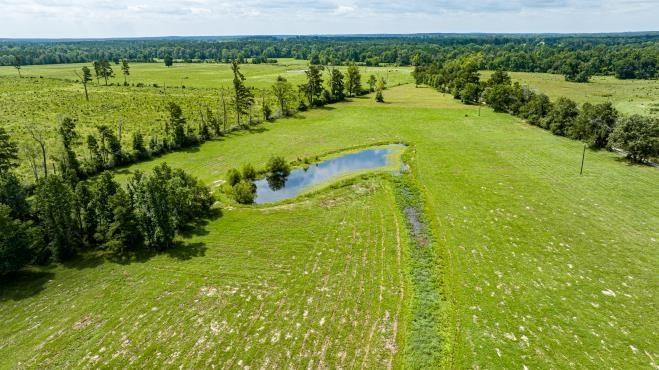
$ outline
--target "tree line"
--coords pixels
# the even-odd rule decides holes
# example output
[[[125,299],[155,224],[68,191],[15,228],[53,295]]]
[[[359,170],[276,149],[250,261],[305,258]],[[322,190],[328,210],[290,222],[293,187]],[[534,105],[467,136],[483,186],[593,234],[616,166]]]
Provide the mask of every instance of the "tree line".
[[[156,60],[209,61],[230,63],[233,59],[245,63],[249,58],[254,62],[272,62],[277,58],[292,58],[308,60],[313,64],[330,65],[345,65],[352,63],[377,66],[381,64],[407,66],[419,64],[443,64],[456,58],[476,53],[482,54],[480,69],[557,73],[565,75],[567,80],[584,82],[592,75],[615,75],[619,78],[635,78],[648,79],[657,78],[659,59],[659,34],[655,33],[625,34],[579,35],[528,34],[524,35],[476,35],[472,34],[454,35],[430,34],[422,35],[344,36],[326,36],[210,38],[108,40],[69,41],[59,40],[42,41],[12,40],[0,41],[0,65],[12,66],[88,62],[96,60],[109,60],[119,63],[122,58],[142,62],[152,62]]]
[[[182,170],[172,169],[165,164],[158,166],[148,175],[137,171],[123,188],[107,171],[92,179],[81,181],[70,175],[76,166],[72,163],[67,163],[70,167],[58,174],[50,173],[40,178],[31,190],[31,194],[21,183],[13,170],[17,165],[18,158],[17,147],[10,139],[4,129],[0,127],[0,276],[19,270],[27,264],[44,264],[54,261],[67,261],[81,252],[93,250],[105,251],[115,257],[125,259],[141,252],[158,252],[173,246],[176,234],[198,219],[209,215],[214,201],[209,188]],[[70,121],[60,130],[67,130],[67,138],[72,136]]]
[[[22,156],[36,181],[52,172],[73,180],[82,180],[106,170],[159,156],[165,153],[201,144],[208,140],[224,136],[234,131],[248,129],[258,123],[292,115],[299,111],[345,100],[346,97],[361,95],[376,90],[378,100],[383,101],[382,91],[386,88],[386,81],[371,74],[367,82],[368,86],[364,89],[360,69],[352,63],[344,74],[337,67],[310,66],[306,72],[307,81],[296,86],[280,75],[269,89],[256,89],[246,85],[246,78],[241,71],[239,61],[233,61],[231,67],[233,74],[232,87],[219,87],[217,104],[213,107],[202,105],[185,114],[180,105],[171,100],[164,108],[166,117],[162,131],[147,136],[138,129],[129,135],[124,131],[122,119],[116,125],[100,124],[95,127],[95,132],[82,137],[76,129],[77,121],[75,117],[61,116],[55,132],[58,140],[55,146],[49,145],[46,137],[50,135],[37,125],[28,125],[26,129],[32,141],[22,144]],[[83,66],[78,74],[87,100],[95,98],[89,94],[87,86],[93,79],[90,67]],[[130,68],[127,61],[121,64],[124,76],[128,76]],[[94,64],[101,66],[99,70],[107,69],[105,60]],[[101,81],[105,72],[100,72],[95,76]]]
[[[433,66],[415,68],[414,77],[417,84],[426,84],[446,93],[449,93],[466,104],[477,104],[486,103],[496,112],[506,112],[522,118],[531,124],[548,130],[557,135],[584,141],[592,148],[620,149],[626,152],[627,158],[634,162],[645,162],[659,157],[659,118],[636,115],[626,116],[619,113],[610,102],[598,104],[585,103],[581,108],[572,100],[562,97],[552,102],[546,94],[539,93],[517,83],[512,83],[510,76],[505,71],[499,70],[492,74],[488,81],[480,81],[478,62],[479,55],[472,55],[446,63],[443,67]]]

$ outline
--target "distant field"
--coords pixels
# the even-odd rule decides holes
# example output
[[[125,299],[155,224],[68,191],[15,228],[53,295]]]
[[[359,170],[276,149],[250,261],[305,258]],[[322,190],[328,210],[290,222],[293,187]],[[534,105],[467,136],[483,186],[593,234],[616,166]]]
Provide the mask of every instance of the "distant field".
[[[284,205],[268,207],[224,207],[222,218],[208,222],[170,253],[127,265],[90,259],[51,268],[35,269],[29,282],[0,285],[0,367],[157,367],[181,365],[191,368],[217,366],[386,368],[418,365],[414,345],[418,326],[432,327],[442,344],[442,365],[448,368],[653,368],[658,357],[656,309],[659,226],[659,173],[655,168],[630,165],[610,152],[587,151],[584,175],[579,177],[582,144],[529,125],[509,115],[467,106],[433,90],[409,84],[384,91],[387,104],[375,104],[372,95],[263,125],[256,132],[239,132],[194,148],[117,171],[121,179],[138,169],[147,170],[162,162],[185,169],[208,183],[223,178],[228,168],[250,162],[261,169],[272,154],[293,160],[359,145],[401,140],[414,144],[414,162],[432,227],[434,259],[428,273],[441,277],[442,321],[411,321],[411,302],[425,294],[408,276],[419,263],[410,257],[410,240],[403,225],[404,215],[395,205],[391,182],[381,178],[358,180],[348,187],[327,191]]]
[[[60,65],[26,66],[22,71],[24,78],[19,78],[14,67],[0,67],[0,123],[19,141],[30,141],[26,128],[30,125],[46,128],[46,135],[49,139],[51,148],[56,147],[55,128],[59,117],[67,115],[78,119],[78,130],[84,139],[88,133],[95,133],[95,127],[104,124],[116,129],[121,121],[124,134],[122,138],[124,145],[130,145],[132,132],[139,131],[148,138],[152,135],[163,135],[166,106],[170,101],[179,104],[188,120],[195,128],[200,118],[200,112],[210,108],[217,114],[220,105],[219,88],[232,85],[232,75],[228,64],[176,64],[169,68],[160,63],[131,63],[130,83],[144,82],[146,87],[104,86],[103,81],[98,85],[95,81],[88,86],[90,101],[85,101],[82,84],[74,82],[74,70],[79,70],[82,65]],[[278,75],[285,76],[295,87],[306,80],[304,72],[306,61],[283,59],[280,64],[270,65],[241,64],[241,70],[246,77],[246,84],[268,92]],[[391,85],[407,83],[412,80],[409,68],[387,67],[360,67],[364,86],[369,74],[386,77]],[[123,84],[119,66],[115,66],[116,77],[109,83]],[[271,96],[265,94],[271,105],[276,105]],[[20,170],[24,174],[28,172],[25,166]],[[257,92],[258,98],[263,94]]]
[[[157,84],[161,86],[178,87],[216,88],[231,85],[233,77],[229,64],[207,63],[176,63],[171,67],[167,67],[162,63],[130,63],[130,75],[127,82],[136,84],[140,82],[148,85]],[[241,64],[241,71],[247,77],[249,86],[260,88],[269,88],[280,74],[295,85],[303,83],[306,79],[304,72],[308,65],[308,60],[284,59],[279,60],[277,64]],[[93,71],[91,63],[80,64],[38,65],[23,67],[21,73],[26,77],[38,77],[77,80],[74,71],[79,71],[86,64]],[[408,67],[361,67],[364,83],[370,74],[387,78],[391,85],[410,82],[412,69]],[[124,79],[119,65],[112,65],[116,77],[109,79],[108,83],[123,84]],[[12,67],[0,67],[0,76],[18,76],[17,71]],[[345,71],[346,67],[337,67]],[[99,84],[105,85],[102,79]]]
[[[659,116],[659,80],[621,80],[611,76],[593,76],[589,83],[581,83],[567,82],[562,75],[543,73],[509,72],[512,80],[546,94],[553,99],[563,96],[571,99],[579,103],[592,102],[590,103],[612,102],[619,111],[629,114],[639,114]],[[484,80],[488,79],[492,71],[482,71],[480,77]]]

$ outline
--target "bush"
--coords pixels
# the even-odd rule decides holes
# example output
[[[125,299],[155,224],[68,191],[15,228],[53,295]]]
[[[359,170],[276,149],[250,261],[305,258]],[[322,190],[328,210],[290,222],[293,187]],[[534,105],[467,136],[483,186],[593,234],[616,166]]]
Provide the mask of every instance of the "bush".
[[[257,175],[256,171],[252,165],[248,163],[243,166],[242,171],[242,178],[249,181],[253,181],[256,180]],[[234,185],[236,184],[232,184],[232,186]],[[240,180],[236,181],[239,182]]]
[[[381,90],[378,90],[376,93],[375,98],[376,102],[380,103],[384,103],[384,99],[383,94]]]
[[[239,183],[242,179],[242,175],[241,174],[237,169],[233,168],[227,171],[227,182],[230,186],[234,186]]]
[[[243,180],[233,186],[234,199],[241,204],[253,204],[256,194],[256,189],[254,184],[248,181]]]
[[[279,156],[272,156],[269,160],[266,166],[267,171],[272,175],[276,175],[285,177],[290,174],[290,169],[289,165],[283,157]]]
[[[629,159],[635,162],[642,162],[655,157],[659,156],[659,119],[637,115],[632,115],[621,119],[609,138],[609,145],[625,150]]]

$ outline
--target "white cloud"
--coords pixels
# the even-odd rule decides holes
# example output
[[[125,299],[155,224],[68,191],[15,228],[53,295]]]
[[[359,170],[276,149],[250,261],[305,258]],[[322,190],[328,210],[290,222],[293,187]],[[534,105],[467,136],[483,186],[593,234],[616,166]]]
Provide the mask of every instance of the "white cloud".
[[[129,0],[0,0],[0,6],[3,10],[3,20],[0,24],[0,37],[92,37],[182,35],[279,34],[348,33],[471,32],[589,32],[658,30],[659,1],[653,0],[453,0],[321,0],[313,1],[291,0],[143,0],[138,4]]]

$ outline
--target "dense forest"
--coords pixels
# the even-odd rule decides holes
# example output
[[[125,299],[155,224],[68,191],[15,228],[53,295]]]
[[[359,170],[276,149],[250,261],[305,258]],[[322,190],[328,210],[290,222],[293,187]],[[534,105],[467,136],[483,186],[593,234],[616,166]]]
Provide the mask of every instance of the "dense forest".
[[[494,34],[436,34],[349,36],[289,36],[174,38],[120,39],[98,40],[0,40],[0,65],[24,65],[69,63],[127,59],[138,62],[148,62],[168,58],[189,62],[228,62],[232,60],[243,62],[249,59],[252,63],[273,62],[278,58],[293,58],[309,60],[312,64],[335,65],[354,63],[369,65],[442,65],[448,61],[467,55],[481,54],[479,69],[556,73],[564,74],[569,81],[586,82],[590,75],[615,75],[619,78],[653,79],[657,77],[659,62],[659,32],[643,33],[565,35],[545,34],[526,35]]]

